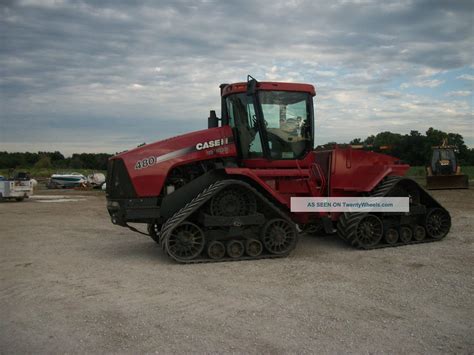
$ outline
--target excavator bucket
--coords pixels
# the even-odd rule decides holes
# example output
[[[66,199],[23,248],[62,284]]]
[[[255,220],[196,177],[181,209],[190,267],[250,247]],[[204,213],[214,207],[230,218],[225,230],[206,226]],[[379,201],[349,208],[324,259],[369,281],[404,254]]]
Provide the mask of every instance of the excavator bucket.
[[[429,174],[426,178],[426,188],[429,190],[455,189],[468,189],[469,187],[468,175],[435,175],[429,176]]]

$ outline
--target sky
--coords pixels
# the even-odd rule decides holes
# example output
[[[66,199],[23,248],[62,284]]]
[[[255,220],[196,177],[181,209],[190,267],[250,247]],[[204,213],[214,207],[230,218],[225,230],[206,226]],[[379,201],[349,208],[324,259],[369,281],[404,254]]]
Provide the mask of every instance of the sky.
[[[261,81],[285,81],[310,83],[316,86],[317,95],[315,101],[316,145],[332,141],[345,142],[387,130],[404,134],[414,130],[424,133],[429,127],[462,134],[468,146],[474,147],[473,90],[474,82],[474,1],[302,1],[298,0],[246,1],[134,1],[2,0],[0,6],[0,151],[59,151],[67,155],[77,152],[103,152],[112,153],[187,132],[206,128],[210,108],[220,110],[219,84],[244,81],[248,73]]]

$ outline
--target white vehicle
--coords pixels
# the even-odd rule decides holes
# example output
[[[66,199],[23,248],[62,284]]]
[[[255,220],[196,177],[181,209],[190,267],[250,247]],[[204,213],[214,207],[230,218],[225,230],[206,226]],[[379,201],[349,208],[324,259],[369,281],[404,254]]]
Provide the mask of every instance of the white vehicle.
[[[92,187],[97,188],[101,188],[104,183],[105,185],[105,182],[106,178],[104,174],[100,173],[94,173],[87,176],[87,181]]]
[[[78,173],[72,172],[74,173],[61,173],[52,175],[48,184],[48,188],[71,188],[80,186],[86,183],[88,179],[83,175]]]
[[[14,199],[17,201],[21,201],[26,198],[30,197],[33,193],[33,182],[30,180],[0,180],[0,200],[9,199]]]

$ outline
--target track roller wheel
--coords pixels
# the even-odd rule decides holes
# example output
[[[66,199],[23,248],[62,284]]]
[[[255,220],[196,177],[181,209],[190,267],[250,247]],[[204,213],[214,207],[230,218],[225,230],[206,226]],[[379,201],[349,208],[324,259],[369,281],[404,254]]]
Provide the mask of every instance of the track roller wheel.
[[[400,239],[403,243],[407,244],[408,243],[412,240],[413,236],[413,230],[408,226],[401,226],[400,229]]]
[[[289,252],[294,247],[297,240],[297,231],[294,225],[293,225],[288,221],[284,219],[277,219],[270,219],[265,225],[262,231],[262,235],[263,243],[266,249],[271,253],[277,255],[281,255]]]
[[[398,243],[397,242],[399,238],[399,233],[397,229],[393,228],[390,228],[385,232],[384,239],[388,244],[392,245],[396,243]]]
[[[439,208],[434,208],[429,211],[426,217],[425,222],[426,231],[429,236],[435,239],[441,239],[446,236],[450,229],[451,225],[451,219],[447,211]]]
[[[161,225],[157,224],[159,223],[153,222],[155,223],[149,223],[147,226],[147,230],[149,235],[156,243],[160,244],[160,235]]]
[[[245,250],[243,242],[239,240],[232,240],[227,243],[227,253],[231,258],[235,259],[239,258],[244,254],[244,250]]]
[[[224,257],[225,255],[226,249],[223,243],[218,241],[212,241],[208,246],[207,251],[208,255],[211,259],[218,260]]]
[[[373,247],[379,243],[382,238],[383,234],[383,223],[376,215],[368,214],[360,220],[357,226],[356,233],[356,239],[360,247],[367,249]]]
[[[183,222],[175,227],[171,232],[167,241],[166,249],[171,256],[176,259],[187,260],[191,260],[199,256],[204,249],[205,241],[205,237],[203,231],[197,225],[190,222]]]
[[[426,231],[424,227],[420,225],[417,225],[414,229],[413,238],[417,241],[421,241],[425,239],[426,235]]]
[[[263,250],[263,246],[262,244],[259,240],[255,239],[249,239],[251,240],[247,240],[245,249],[247,254],[248,255],[252,257],[256,257],[260,255],[261,254]]]

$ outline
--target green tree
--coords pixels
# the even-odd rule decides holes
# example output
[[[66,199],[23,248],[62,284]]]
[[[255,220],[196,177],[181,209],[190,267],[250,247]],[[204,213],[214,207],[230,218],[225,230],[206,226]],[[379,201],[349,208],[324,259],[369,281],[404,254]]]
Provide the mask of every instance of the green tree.
[[[424,144],[425,138],[420,132],[412,130],[409,135],[404,135],[400,143],[400,159],[407,162],[411,165],[425,165],[427,162],[427,158],[424,153]]]
[[[424,154],[427,158],[431,157],[432,153],[432,147],[434,146],[438,146],[442,144],[444,138],[447,138],[447,133],[444,132],[430,127],[426,132],[426,137],[424,147]]]
[[[467,150],[467,157],[465,163],[467,165],[474,165],[474,148],[471,148]]]
[[[462,135],[455,133],[448,133],[448,144],[456,146],[458,150],[458,157],[460,161],[461,164],[465,164],[468,160],[469,154],[469,150],[465,143],[463,138]]]
[[[50,157],[46,155],[42,155],[35,165],[33,166],[38,169],[51,168],[52,166]]]
[[[76,169],[80,169],[84,168],[84,166],[79,154],[73,154],[73,155],[70,161],[70,168]]]
[[[402,134],[394,133],[387,131],[384,132],[378,133],[375,137],[374,142],[373,144],[378,147],[383,146],[398,146],[402,138]]]
[[[365,144],[369,145],[373,145],[375,141],[375,136],[373,135],[371,135],[365,139],[364,142]]]

